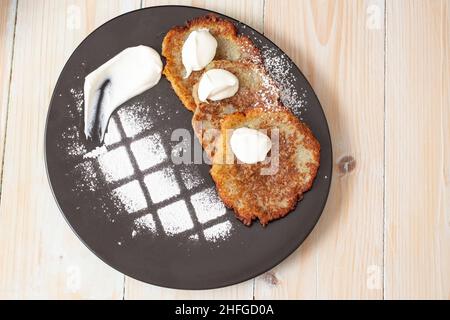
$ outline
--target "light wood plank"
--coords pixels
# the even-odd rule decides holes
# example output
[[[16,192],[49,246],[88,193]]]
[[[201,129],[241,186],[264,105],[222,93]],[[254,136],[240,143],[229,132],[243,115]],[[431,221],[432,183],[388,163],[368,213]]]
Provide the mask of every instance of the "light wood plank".
[[[379,273],[383,268],[381,255],[383,163],[383,74],[383,56],[384,20],[378,25],[377,12],[384,12],[383,1],[348,2],[316,1],[283,1],[267,0],[265,30],[298,64],[312,83],[324,107],[331,127],[336,165],[329,202],[320,223],[300,249],[279,266],[256,280],[255,298],[382,298]],[[48,187],[43,163],[42,144],[44,122],[51,91],[65,60],[89,31],[115,15],[136,8],[140,1],[20,1],[7,135],[5,129],[15,11],[15,0],[2,0],[0,6],[0,154],[3,155],[3,137],[7,136],[0,225],[0,298],[121,298],[123,277],[102,263],[79,242],[60,215]],[[450,163],[449,26],[450,10],[448,1],[406,1],[388,0],[387,10],[386,109],[386,183],[385,298],[450,298]],[[251,298],[253,281],[228,288],[197,292],[172,290],[155,287],[127,278],[125,298]],[[228,14],[262,30],[262,1],[195,1],[168,1],[204,7]],[[346,174],[340,173],[338,163],[346,154],[356,158],[356,169]],[[80,12],[80,27],[74,26],[73,12]],[[146,1],[146,5],[166,4],[166,1]]]
[[[122,298],[123,286],[123,275],[111,269],[98,259],[77,239],[60,214],[49,188],[45,171],[43,151],[44,124],[51,94],[58,76],[66,60],[79,42],[95,27],[116,15],[139,6],[139,0],[125,1],[69,1],[53,0],[51,1],[19,1],[11,90],[11,95],[8,121],[2,199],[0,210],[0,298]]]
[[[264,0],[228,0],[224,1],[210,0],[143,0],[143,7],[163,5],[184,5],[197,7],[215,11],[229,16],[242,22],[243,22],[259,31],[263,31],[263,20]]]
[[[255,285],[255,298],[360,298],[382,299],[383,241],[383,182],[384,82],[384,1],[286,1],[266,0],[265,19],[265,34],[283,48],[303,71],[313,86],[324,108],[330,127],[333,143],[334,169],[332,187],[327,205],[318,225],[304,244],[288,259],[270,273],[257,278]]]
[[[409,299],[423,298],[428,299],[450,299],[450,96],[450,1],[406,1],[388,0],[387,5],[387,47],[386,128],[386,299],[404,298]]]
[[[128,277],[126,277],[125,288],[125,299],[132,300],[143,299],[156,300],[197,299],[203,300],[206,299],[225,299],[229,300],[242,299],[252,299],[253,291],[253,279],[240,284],[218,289],[208,290],[183,290],[169,289],[156,286],[150,285]]]
[[[127,277],[126,281],[125,294],[125,299],[221,299],[252,299],[253,295],[253,280],[236,285],[221,289],[197,291],[175,290],[162,288],[146,284]],[[213,1],[209,0],[201,1],[163,1],[145,0],[143,6],[153,6],[165,4],[169,4],[190,5],[217,11],[237,19],[259,30],[262,30],[263,22],[263,0],[256,1],[252,0],[242,1],[237,0],[225,1]]]
[[[12,51],[16,10],[16,0],[5,0],[0,2],[0,196],[1,194],[1,180],[3,165],[4,146],[5,140],[8,102],[10,78],[11,71]]]

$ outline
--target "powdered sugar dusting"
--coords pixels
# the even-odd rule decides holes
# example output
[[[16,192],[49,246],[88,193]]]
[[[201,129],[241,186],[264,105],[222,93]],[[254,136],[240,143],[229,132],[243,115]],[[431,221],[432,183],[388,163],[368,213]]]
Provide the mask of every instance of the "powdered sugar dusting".
[[[184,200],[180,200],[158,210],[158,215],[162,225],[166,234],[172,236],[187,230],[192,229],[194,225],[190,216],[188,209]]]
[[[199,238],[198,234],[196,234],[189,236],[188,239],[194,241],[198,241],[199,239]]]
[[[71,126],[66,129],[62,134],[62,143],[59,143],[59,147],[66,150],[66,154],[70,157],[78,157],[82,155],[87,151],[84,144],[81,142],[79,129],[75,126]]]
[[[138,164],[140,170],[144,170],[154,166],[163,162],[167,157],[159,134],[154,134],[131,143],[131,148],[134,156]]]
[[[141,187],[138,181],[134,180],[117,188],[113,190],[113,195],[117,197],[121,201],[128,213],[132,213],[146,208],[147,206],[146,200]]]
[[[74,99],[75,105],[77,112],[81,114],[83,112],[84,98],[84,94],[82,89],[79,89],[71,88],[69,91],[73,98]]]
[[[93,159],[97,158],[103,154],[107,153],[108,151],[106,147],[107,146],[99,146],[101,147],[97,147],[89,152],[83,155],[83,158],[86,159]]]
[[[204,234],[205,238],[207,241],[216,242],[227,239],[229,237],[231,233],[232,225],[230,221],[225,221],[225,222],[218,224],[204,230]]]
[[[180,171],[181,177],[185,186],[188,190],[190,190],[203,184],[204,184],[204,180],[202,176],[201,176],[197,166],[187,166],[180,169]]]
[[[127,137],[132,137],[152,128],[153,126],[153,121],[147,111],[147,107],[143,103],[137,102],[137,103],[124,107],[118,110],[118,115],[121,122],[124,130]]]
[[[204,223],[222,216],[226,213],[226,209],[224,205],[220,200],[214,188],[210,188],[205,190],[191,196],[191,202],[195,210],[197,218],[200,223]]]
[[[150,194],[151,199],[154,203],[158,203],[165,200],[172,198],[180,193],[180,189],[175,179],[173,171],[171,168],[165,168],[165,169],[149,174],[144,179],[145,184]]]
[[[151,213],[145,215],[134,220],[134,228],[131,235],[133,239],[136,235],[144,234],[148,234],[150,233],[155,234],[157,232],[155,222],[153,216]]]
[[[75,177],[76,183],[76,187],[74,191],[80,191],[87,190],[92,192],[97,189],[99,183],[98,178],[99,178],[96,170],[94,166],[92,161],[88,160],[80,163],[75,166],[71,174]]]
[[[280,88],[280,98],[283,104],[291,109],[291,110],[295,115],[300,116],[303,108],[306,107],[305,92],[298,93],[295,85],[297,81],[297,79],[292,72],[293,64],[287,56],[275,48],[267,46],[263,46],[261,51],[264,59],[265,66],[271,77],[276,81]]]
[[[110,151],[99,156],[98,159],[99,164],[102,170],[105,175],[106,182],[112,182],[123,179],[130,176],[134,173],[134,170],[131,163],[129,158],[125,147],[122,146]]]

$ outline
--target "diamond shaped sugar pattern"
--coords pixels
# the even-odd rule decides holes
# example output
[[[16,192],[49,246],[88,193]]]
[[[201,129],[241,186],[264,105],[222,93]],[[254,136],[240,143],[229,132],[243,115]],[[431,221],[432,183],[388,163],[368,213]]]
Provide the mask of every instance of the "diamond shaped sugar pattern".
[[[104,174],[107,181],[111,182],[123,179],[132,175],[134,171],[125,147],[123,146],[118,148],[107,152],[99,156],[98,160],[100,167]]]
[[[165,169],[149,174],[145,176],[144,181],[147,188],[149,192],[151,200],[156,203],[172,198],[180,193],[180,189],[176,181],[173,170],[170,168],[165,168]]]
[[[157,211],[158,216],[165,232],[169,236],[178,234],[179,233],[193,228],[194,225],[190,216],[188,209],[184,200],[181,200],[176,202],[162,208]]]
[[[121,201],[128,213],[132,213],[143,209],[147,207],[146,200],[141,187],[138,181],[134,180],[113,190],[113,194]]]
[[[163,146],[159,134],[154,134],[135,141],[133,141],[130,146],[134,156],[138,164],[140,170],[144,170],[152,167],[163,162],[167,157]]]
[[[226,213],[226,209],[224,205],[218,197],[214,188],[209,188],[191,196],[191,202],[195,210],[196,215],[200,223],[204,223],[208,221],[212,220],[225,214]]]

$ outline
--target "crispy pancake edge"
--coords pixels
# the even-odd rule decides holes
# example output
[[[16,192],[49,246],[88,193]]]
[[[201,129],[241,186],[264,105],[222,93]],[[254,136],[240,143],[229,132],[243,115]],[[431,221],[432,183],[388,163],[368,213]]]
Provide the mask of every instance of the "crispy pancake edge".
[[[296,206],[298,202],[303,196],[304,193],[310,190],[316,177],[318,169],[320,165],[320,145],[307,125],[303,123],[288,110],[279,111],[285,113],[295,126],[299,133],[304,136],[304,144],[307,149],[311,151],[314,157],[308,167],[310,171],[308,175],[310,177],[297,192],[287,199],[288,204],[287,207],[276,210],[269,213],[265,212],[256,212],[251,208],[238,208],[235,204],[236,199],[229,195],[220,174],[221,166],[227,164],[213,164],[210,173],[215,183],[220,197],[226,206],[233,209],[237,218],[243,223],[248,226],[252,225],[253,220],[259,219],[263,226],[267,225],[269,222],[283,217],[290,213]],[[223,157],[222,153],[227,143],[227,138],[224,139],[225,135],[225,130],[231,128],[236,128],[243,123],[250,117],[258,117],[261,112],[267,112],[257,108],[253,108],[243,112],[232,114],[224,118],[222,122],[220,143],[222,146],[216,157]],[[260,216],[266,217],[266,219],[261,219]]]
[[[175,92],[188,110],[195,111],[196,105],[192,93],[192,87],[197,82],[203,71],[194,71],[188,78],[192,85],[187,88],[183,82],[183,75],[186,70],[179,70],[176,65],[175,60],[176,55],[181,55],[182,44],[178,43],[180,39],[185,37],[192,29],[205,28],[219,30],[221,36],[229,38],[242,48],[246,53],[256,63],[262,63],[262,58],[259,50],[247,36],[237,34],[237,29],[233,23],[227,20],[220,18],[213,14],[195,18],[187,22],[185,26],[176,26],[169,30],[163,40],[162,47],[162,54],[166,59],[166,64],[164,68],[163,73],[170,82]]]

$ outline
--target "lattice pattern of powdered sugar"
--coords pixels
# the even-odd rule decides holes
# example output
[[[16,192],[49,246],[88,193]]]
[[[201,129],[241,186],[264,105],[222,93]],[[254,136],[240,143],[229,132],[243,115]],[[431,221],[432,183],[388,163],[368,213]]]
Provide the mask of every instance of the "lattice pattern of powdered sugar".
[[[129,214],[133,221],[129,236],[133,238],[150,234],[169,237],[180,236],[193,241],[205,241],[214,243],[225,240],[231,235],[232,225],[225,214],[225,207],[217,195],[215,188],[204,188],[205,182],[196,165],[176,165],[171,162],[171,147],[162,137],[160,132],[154,128],[154,121],[146,111],[148,107],[141,102],[132,105],[124,106],[110,120],[103,145],[87,152],[81,128],[68,128],[63,134],[61,146],[65,148],[66,156],[79,159],[72,173],[77,180],[77,191],[86,190],[94,192],[99,189],[110,188],[113,201],[121,204],[120,208]],[[74,99],[78,117],[83,115],[79,107],[83,97],[79,90],[70,91]],[[154,106],[158,116],[165,108],[161,106]]]

